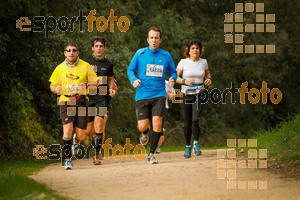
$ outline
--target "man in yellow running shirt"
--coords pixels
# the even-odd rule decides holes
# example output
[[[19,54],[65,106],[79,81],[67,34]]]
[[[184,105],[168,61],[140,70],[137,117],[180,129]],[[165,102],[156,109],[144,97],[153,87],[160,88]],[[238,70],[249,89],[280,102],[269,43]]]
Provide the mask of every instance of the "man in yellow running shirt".
[[[72,147],[72,134],[74,126],[77,139],[82,141],[85,137],[85,131],[87,126],[86,105],[86,96],[89,92],[89,90],[95,89],[98,84],[98,79],[94,71],[90,65],[86,62],[80,59],[79,60],[79,55],[78,46],[74,43],[69,43],[65,46],[64,53],[66,60],[56,67],[49,80],[51,82],[50,87],[51,91],[56,94],[60,95],[59,99],[60,111],[60,116],[62,121],[63,127],[63,142],[64,146],[62,150],[66,160],[65,165],[64,164],[65,169],[72,169],[73,164],[71,160],[72,154],[71,145]]]

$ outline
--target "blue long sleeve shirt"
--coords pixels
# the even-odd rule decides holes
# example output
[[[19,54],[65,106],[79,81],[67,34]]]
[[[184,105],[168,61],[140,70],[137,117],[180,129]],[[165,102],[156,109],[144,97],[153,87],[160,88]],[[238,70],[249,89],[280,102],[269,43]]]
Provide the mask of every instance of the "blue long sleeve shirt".
[[[162,96],[166,97],[165,84],[165,78],[167,69],[170,76],[174,78],[175,83],[177,78],[177,73],[172,57],[169,52],[161,49],[155,50],[151,50],[149,46],[138,50],[135,54],[127,70],[127,75],[129,79],[131,84],[137,79],[141,80],[140,85],[136,89],[136,93],[135,100],[138,101],[138,100],[154,98]],[[138,77],[136,77],[135,73],[136,69]]]

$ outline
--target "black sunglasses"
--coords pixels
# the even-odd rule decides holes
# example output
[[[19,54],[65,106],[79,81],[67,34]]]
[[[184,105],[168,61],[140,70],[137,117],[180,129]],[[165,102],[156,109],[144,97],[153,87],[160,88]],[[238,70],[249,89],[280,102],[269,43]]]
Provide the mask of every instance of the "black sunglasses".
[[[70,51],[77,52],[77,49],[75,48],[71,49],[69,48],[65,50],[68,52],[72,52]]]

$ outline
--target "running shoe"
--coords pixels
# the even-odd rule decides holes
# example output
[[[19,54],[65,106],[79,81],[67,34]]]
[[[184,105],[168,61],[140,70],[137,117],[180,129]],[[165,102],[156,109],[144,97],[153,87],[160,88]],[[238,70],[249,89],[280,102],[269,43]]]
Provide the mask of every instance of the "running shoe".
[[[145,146],[148,142],[149,141],[149,137],[150,129],[151,127],[149,122],[148,128],[148,132],[149,133],[145,134],[142,132],[141,131],[140,139],[140,143]]]
[[[99,160],[104,160],[104,159],[101,152],[99,152]]]
[[[101,160],[100,162],[99,156],[93,156],[93,164],[96,165],[101,165]]]
[[[150,153],[148,156],[148,160],[150,164],[157,164],[158,162],[155,158],[153,153]]]
[[[201,149],[200,151],[199,143],[197,143],[193,145],[193,151],[194,155],[199,156],[202,154]]]
[[[67,159],[65,163],[64,169],[67,170],[71,170],[73,166],[73,164],[71,160],[72,159]]]
[[[73,143],[72,148],[72,154],[75,155],[79,155],[81,150],[80,150],[79,146],[81,145],[79,144]]]
[[[145,146],[148,142],[149,140],[149,135],[148,137],[149,131],[148,134],[141,133],[140,138],[140,143]]]
[[[161,153],[161,149],[160,146],[157,146],[156,151],[156,153]]]
[[[88,136],[86,133],[85,142],[85,143],[87,146],[91,144],[92,135],[91,137],[90,133]]]
[[[73,155],[77,155],[81,152],[79,152],[80,148],[79,149],[80,144],[75,142],[76,140],[75,141],[76,135],[75,133],[73,136],[73,144],[71,150],[72,148],[72,153]]]
[[[185,151],[184,158],[190,158],[191,156],[191,147],[189,146],[190,147],[186,147]]]

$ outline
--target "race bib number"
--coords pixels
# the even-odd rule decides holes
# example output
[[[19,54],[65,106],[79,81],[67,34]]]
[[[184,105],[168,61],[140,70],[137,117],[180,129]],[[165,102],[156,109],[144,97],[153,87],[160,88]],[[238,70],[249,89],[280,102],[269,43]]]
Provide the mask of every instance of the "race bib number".
[[[78,88],[76,87],[79,85],[76,84],[74,85],[67,85],[67,93],[72,94],[74,94],[78,92]]]
[[[72,95],[73,94],[84,94],[86,93],[86,89],[85,87],[80,89],[78,84],[74,84],[76,85],[67,85],[67,93]]]
[[[148,76],[163,77],[163,65],[157,65],[151,64],[147,64],[147,70],[146,75]]]

